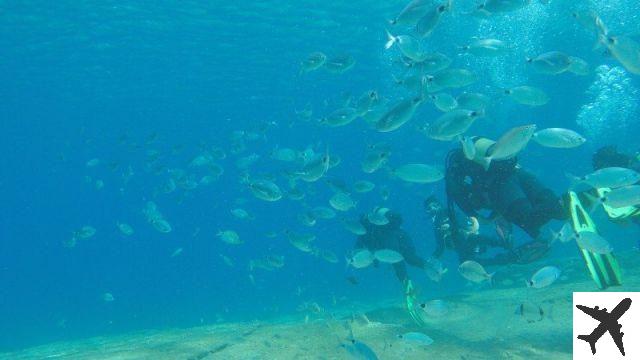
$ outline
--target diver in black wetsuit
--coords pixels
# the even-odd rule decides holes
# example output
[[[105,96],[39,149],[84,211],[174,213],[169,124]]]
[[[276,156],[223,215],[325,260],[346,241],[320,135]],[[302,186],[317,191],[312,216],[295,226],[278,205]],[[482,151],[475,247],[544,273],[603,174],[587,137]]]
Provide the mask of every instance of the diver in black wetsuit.
[[[593,171],[608,167],[619,167],[632,169],[640,172],[640,157],[634,157],[630,155],[618,152],[617,147],[615,146],[604,146],[597,150],[592,157],[592,161]]]
[[[372,252],[382,249],[389,249],[399,252],[404,257],[404,261],[392,264],[397,277],[401,282],[405,283],[408,279],[405,262],[412,266],[424,269],[426,264],[425,260],[417,255],[414,245],[409,235],[401,228],[403,219],[399,214],[393,212],[389,212],[385,215],[389,221],[388,224],[380,226],[372,224],[365,218],[361,219],[361,223],[365,228],[367,233],[358,237],[354,249],[367,249]],[[378,266],[377,261],[374,261],[374,266]]]
[[[457,227],[455,206],[468,216],[483,220],[493,220],[504,239],[508,238],[510,224],[514,224],[524,230],[534,240],[514,249],[516,262],[529,262],[543,256],[549,249],[547,241],[541,239],[540,229],[552,219],[564,220],[568,216],[560,198],[538,181],[535,176],[519,166],[516,158],[494,161],[486,171],[482,165],[487,152],[495,142],[485,138],[474,138],[475,155],[472,160],[467,159],[461,149],[452,150],[448,155],[446,163],[446,175],[447,211],[453,227]],[[452,231],[455,241],[460,242],[458,231]],[[487,210],[491,213],[487,218],[480,215],[483,210]]]

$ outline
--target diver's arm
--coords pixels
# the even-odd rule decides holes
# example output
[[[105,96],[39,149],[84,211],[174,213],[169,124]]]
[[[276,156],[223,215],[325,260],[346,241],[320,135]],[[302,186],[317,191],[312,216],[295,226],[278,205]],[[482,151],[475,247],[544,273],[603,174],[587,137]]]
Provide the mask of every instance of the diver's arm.
[[[440,236],[439,236],[438,232],[435,228],[434,231],[434,238],[436,242],[436,249],[432,252],[432,257],[436,258],[440,258],[444,252],[445,248],[445,246],[444,239]]]
[[[393,267],[397,278],[403,283],[408,279],[408,276],[405,264],[403,262],[399,262],[394,264],[393,263]]]
[[[418,256],[414,247],[411,239],[406,233],[402,232],[400,236],[400,239],[399,243],[400,247],[400,251],[403,256],[405,261],[410,265],[421,268],[425,268],[426,261],[422,257]]]

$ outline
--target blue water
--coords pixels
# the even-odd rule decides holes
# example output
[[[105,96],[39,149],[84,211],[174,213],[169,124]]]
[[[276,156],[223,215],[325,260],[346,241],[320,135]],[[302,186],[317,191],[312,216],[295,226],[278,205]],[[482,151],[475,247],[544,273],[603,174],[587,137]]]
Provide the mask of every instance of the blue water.
[[[446,152],[457,145],[429,140],[414,127],[440,115],[432,105],[423,105],[411,122],[395,132],[382,134],[368,128],[361,118],[344,128],[325,128],[299,119],[295,113],[311,103],[314,120],[338,108],[348,93],[356,98],[371,88],[394,102],[409,95],[392,83],[398,49],[384,50],[386,21],[403,9],[404,1],[267,1],[234,3],[195,1],[61,1],[0,2],[0,317],[0,351],[61,340],[153,328],[192,326],[210,322],[276,318],[292,314],[303,301],[314,301],[329,307],[335,297],[344,303],[399,298],[403,292],[389,268],[370,269],[357,273],[360,285],[354,286],[345,281],[344,257],[356,241],[336,220],[321,221],[313,228],[304,228],[295,217],[305,209],[301,203],[284,199],[272,204],[255,199],[242,183],[234,161],[253,152],[261,156],[249,173],[278,175],[278,185],[287,186],[281,172],[292,167],[268,159],[276,145],[301,150],[311,145],[339,156],[343,163],[328,171],[328,177],[349,183],[363,178],[388,187],[391,195],[384,205],[401,213],[420,254],[428,256],[434,247],[430,225],[422,211],[422,199],[433,192],[443,198],[443,183],[410,187],[382,171],[369,175],[359,169],[367,145],[383,141],[392,145],[391,166],[409,162],[442,163]],[[473,134],[496,137],[513,126],[535,122],[540,127],[568,127],[587,135],[589,142],[576,150],[553,150],[531,144],[519,159],[559,194],[570,185],[564,173],[583,174],[591,171],[590,155],[600,146],[614,143],[627,152],[637,151],[639,77],[626,72],[614,58],[592,50],[595,38],[571,19],[569,1],[553,1],[547,6],[534,1],[527,9],[484,22],[460,14],[475,2],[455,1],[456,13],[447,15],[426,43],[454,59],[454,65],[476,71],[482,80],[466,89],[494,96],[498,88],[523,84],[542,87],[552,99],[545,107],[529,108],[496,98],[487,117],[474,125]],[[167,168],[188,169],[189,161],[202,152],[202,146],[217,146],[227,151],[223,177],[209,186],[155,195],[155,190],[168,179]],[[535,74],[524,64],[524,57],[558,49],[588,61],[592,70],[589,76]],[[617,33],[636,34],[640,27],[639,4],[631,1],[586,1]],[[496,37],[512,44],[510,54],[496,61],[458,55],[457,47],[475,35]],[[317,246],[335,252],[341,262],[334,265],[293,248],[282,235],[270,240],[264,233],[286,229],[315,233]],[[331,56],[349,54],[357,60],[353,69],[339,75],[320,70],[299,76],[299,63],[315,50]],[[247,262],[269,254],[285,255],[285,267],[274,272],[256,271],[256,286],[248,280]],[[168,235],[157,232],[145,219],[141,209],[152,199],[174,228]],[[255,131],[270,124],[261,139],[248,142],[246,151],[232,155],[232,131]],[[462,279],[434,284],[413,268],[412,276],[426,292],[443,293],[463,287]],[[332,191],[321,181],[308,187],[307,204],[327,206]],[[357,196],[358,204],[352,218],[382,203],[378,190]],[[97,228],[96,235],[70,249],[62,245],[84,224]],[[235,219],[229,212],[237,198],[248,199],[242,206],[257,217],[251,222]],[[246,242],[236,247],[220,242],[215,233],[234,228]],[[161,171],[149,171],[147,155],[151,150],[160,152]],[[115,226],[118,221],[131,224],[136,233],[125,238]],[[560,246],[553,256],[573,254],[575,247]],[[233,258],[235,267],[225,266],[218,254]],[[126,185],[121,176],[130,166],[134,174]],[[102,160],[96,168],[84,166],[93,157]],[[447,266],[456,269],[455,256],[447,255]],[[100,191],[92,184],[98,178],[106,184]],[[114,295],[114,302],[102,301],[106,291]],[[169,257],[179,247],[184,249],[180,256]],[[635,246],[621,241],[619,248]]]

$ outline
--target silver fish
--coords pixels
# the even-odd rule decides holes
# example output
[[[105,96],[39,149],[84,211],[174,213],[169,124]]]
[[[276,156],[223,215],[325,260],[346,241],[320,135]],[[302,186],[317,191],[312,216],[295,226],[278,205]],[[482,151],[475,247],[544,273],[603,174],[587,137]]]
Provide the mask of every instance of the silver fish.
[[[468,260],[459,265],[458,269],[460,274],[466,279],[475,283],[481,283],[488,280],[491,284],[494,273],[488,274],[482,265],[472,260]]]
[[[574,148],[580,146],[586,142],[585,138],[573,130],[561,128],[548,128],[536,132],[533,136],[534,141],[543,146],[553,148]]]
[[[534,273],[530,280],[527,281],[527,286],[535,288],[543,288],[548,286],[552,284],[560,277],[561,271],[557,267],[553,266],[545,266]]]
[[[423,99],[420,97],[408,99],[402,101],[392,108],[376,122],[375,127],[378,132],[390,132],[396,130],[409,121],[413,116],[418,106],[422,103]]]
[[[536,129],[536,124],[531,124],[513,128],[508,131],[489,149],[485,158],[485,168],[489,168],[492,160],[500,160],[513,158],[515,156],[524,149],[533,135]]]
[[[540,106],[544,105],[549,102],[550,98],[544,91],[538,88],[529,86],[519,86],[508,89],[504,89],[504,93],[508,96],[514,101],[520,104],[532,106]]]

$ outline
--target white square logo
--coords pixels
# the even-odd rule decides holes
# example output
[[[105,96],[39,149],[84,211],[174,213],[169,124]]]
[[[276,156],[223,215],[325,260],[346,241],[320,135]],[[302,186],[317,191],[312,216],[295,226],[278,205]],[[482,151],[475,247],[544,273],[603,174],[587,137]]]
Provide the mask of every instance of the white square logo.
[[[593,360],[640,359],[640,292],[573,292],[573,360]]]

